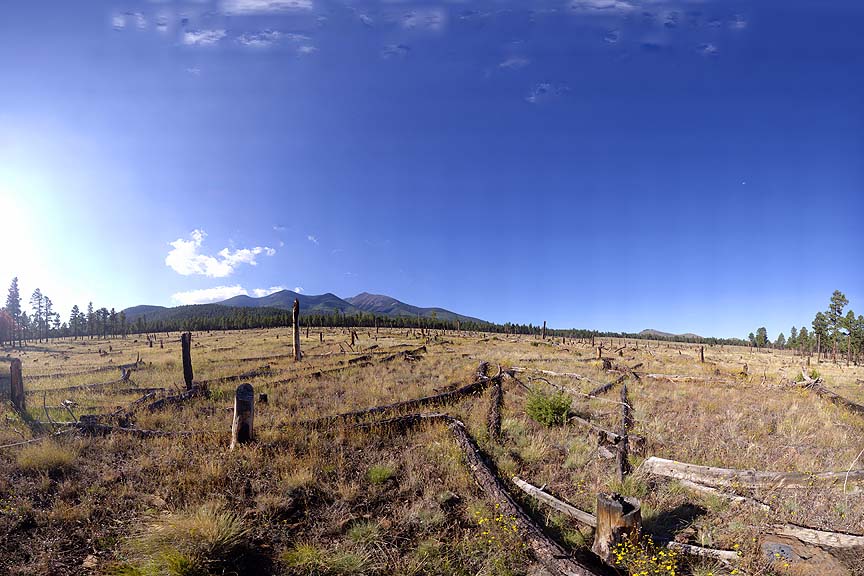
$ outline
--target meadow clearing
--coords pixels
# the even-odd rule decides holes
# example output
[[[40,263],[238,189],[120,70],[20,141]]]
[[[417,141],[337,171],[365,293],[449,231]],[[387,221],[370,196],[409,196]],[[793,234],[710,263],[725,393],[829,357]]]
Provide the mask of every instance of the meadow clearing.
[[[475,468],[451,433],[452,421],[443,419],[373,426],[368,423],[412,413],[442,413],[460,421],[509,495],[546,534],[598,574],[864,574],[864,549],[857,540],[806,542],[782,532],[784,525],[850,535],[864,535],[864,477],[853,470],[864,468],[864,416],[802,387],[802,365],[827,388],[854,403],[864,404],[864,368],[796,356],[790,351],[755,351],[745,347],[705,346],[703,363],[699,345],[604,338],[594,342],[484,333],[357,329],[354,346],[349,329],[302,331],[303,361],[293,361],[290,328],[193,333],[191,351],[195,383],[205,383],[208,392],[175,404],[147,406],[185,390],[179,332],[130,336],[125,339],[53,340],[3,354],[21,359],[26,395],[26,412],[16,414],[8,400],[8,380],[3,380],[0,435],[0,574],[557,574],[555,565],[537,556],[520,521],[476,483]],[[592,528],[528,496],[513,483],[514,476],[583,511],[594,513],[598,493],[616,493],[639,498],[646,545],[618,552],[616,568],[604,568],[591,557]],[[714,485],[666,477],[644,462],[649,457],[730,469],[804,473],[804,480],[766,479],[753,483],[746,474]],[[622,480],[617,473],[615,441],[598,442],[596,426],[610,432],[621,429],[620,385],[626,384],[634,423],[629,435],[644,438],[644,445],[630,445],[632,472]],[[243,381],[268,398],[255,404],[254,441],[230,450],[234,390]],[[444,393],[478,381],[480,386],[425,406],[405,406],[369,415],[321,421],[322,417]],[[670,541],[728,553],[724,558],[700,557],[665,546]],[[500,438],[490,423],[490,390],[501,397]],[[88,433],[78,422],[82,415],[102,415]],[[586,395],[597,386],[618,380],[617,386],[592,398]],[[118,367],[141,358],[125,381]],[[844,473],[827,480],[811,474],[828,471]],[[153,431],[145,438],[129,429]],[[489,362],[484,377],[477,365]]]

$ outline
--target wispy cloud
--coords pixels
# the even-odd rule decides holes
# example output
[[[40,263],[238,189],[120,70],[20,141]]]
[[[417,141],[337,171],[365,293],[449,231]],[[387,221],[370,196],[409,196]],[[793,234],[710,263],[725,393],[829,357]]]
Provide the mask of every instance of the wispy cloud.
[[[340,248],[336,248],[331,250],[331,254],[333,255],[344,252],[344,249]]]
[[[302,45],[297,48],[298,54],[303,55],[310,55],[316,53],[318,50],[318,48],[312,45]]]
[[[403,57],[407,56],[411,49],[409,46],[402,44],[389,44],[382,49],[381,56],[386,59],[399,57]]]
[[[283,225],[273,225],[272,228],[274,231],[279,232],[286,231],[287,229],[288,228]]]
[[[428,8],[420,8],[404,13],[401,18],[401,24],[404,28],[413,30],[416,29],[421,30],[440,31],[444,29],[447,23],[447,14],[444,9],[437,7],[430,7]]]
[[[239,295],[248,295],[248,293],[241,285],[235,285],[231,286],[221,286],[210,288],[173,293],[172,300],[182,305],[202,304],[207,303],[218,302]]]
[[[718,47],[712,43],[708,43],[702,44],[698,47],[700,53],[706,56],[712,56],[717,55],[718,51]]]
[[[610,12],[629,12],[634,10],[638,7],[630,2],[622,0],[576,0],[569,5],[572,10],[580,12],[591,12],[595,11]]]
[[[226,36],[226,31],[223,29],[213,29],[211,30],[194,30],[184,32],[182,40],[184,44],[195,46],[208,46],[216,44]]]
[[[369,16],[362,13],[358,15],[358,20],[363,24],[368,27],[374,27],[374,20]]]
[[[319,245],[319,240],[313,235],[307,235],[307,240],[315,244],[315,245]]]
[[[282,32],[271,30],[265,30],[260,32],[243,34],[237,38],[237,42],[245,46],[256,48],[266,48],[280,41],[283,36]]]
[[[297,293],[302,293],[304,292],[304,288],[300,286],[295,286],[293,291]]]
[[[567,93],[569,89],[565,84],[554,84],[544,82],[536,85],[525,98],[526,101],[532,104],[537,104],[549,100]]]
[[[202,230],[195,229],[190,235],[191,239],[187,240],[181,238],[170,243],[171,249],[165,259],[165,264],[181,275],[201,275],[218,278],[230,276],[241,264],[257,265],[256,257],[261,254],[272,256],[276,253],[274,249],[267,247],[246,248],[232,251],[228,248],[223,248],[215,257],[198,252],[207,234]]]
[[[748,27],[748,21],[744,17],[740,15],[736,15],[732,20],[729,25],[729,27],[735,30],[742,30]]]
[[[126,25],[126,20],[124,15],[119,14],[113,16],[111,20],[112,26],[114,30],[121,30],[125,29]]]
[[[229,14],[251,14],[272,13],[296,11],[308,11],[314,8],[312,0],[223,0],[221,4],[223,11]]]
[[[498,67],[504,69],[519,69],[524,67],[531,63],[528,58],[518,56],[509,58],[499,63]]]
[[[279,285],[280,286],[272,286],[268,288],[259,288],[253,289],[253,293],[255,297],[262,297],[287,289],[283,286]]]

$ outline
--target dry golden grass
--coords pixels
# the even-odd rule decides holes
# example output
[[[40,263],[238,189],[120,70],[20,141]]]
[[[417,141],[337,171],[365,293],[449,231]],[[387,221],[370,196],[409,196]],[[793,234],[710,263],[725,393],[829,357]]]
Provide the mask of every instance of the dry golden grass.
[[[92,573],[231,573],[242,569],[264,574],[526,574],[531,563],[517,536],[497,528],[490,534],[478,518],[495,516],[475,487],[461,455],[443,424],[424,425],[407,432],[315,431],[296,425],[297,421],[438,393],[453,384],[472,380],[478,361],[583,375],[581,380],[532,373],[519,373],[524,384],[546,394],[555,390],[537,376],[584,393],[615,377],[603,371],[590,345],[505,336],[447,333],[427,341],[404,331],[362,330],[355,350],[375,352],[426,345],[429,352],[418,362],[399,360],[311,376],[314,371],[337,367],[351,337],[342,330],[303,333],[304,361],[294,364],[287,328],[194,334],[192,354],[196,380],[217,379],[269,365],[273,374],[249,380],[256,392],[268,393],[269,403],[255,406],[256,443],[228,451],[235,381],[211,385],[212,396],[156,413],[136,412],[135,427],[167,431],[193,430],[191,437],[136,439],[119,433],[103,437],[58,436],[55,440],[0,450],[0,574],[82,574],[82,565]],[[644,378],[628,383],[638,433],[648,438],[647,454],[704,465],[784,471],[846,471],[864,446],[864,420],[788,383],[800,373],[802,360],[788,352],[751,353],[747,348],[706,347],[706,364],[699,364],[697,346],[651,342],[628,347],[615,360],[629,365],[642,362],[640,372],[711,377],[714,382]],[[660,535],[683,534],[691,543],[743,551],[744,568],[751,574],[769,574],[754,539],[771,522],[791,522],[822,529],[864,533],[864,500],[860,493],[842,494],[842,487],[808,487],[741,491],[773,506],[770,514],[637,473],[622,484],[616,481],[612,463],[597,456],[595,435],[573,425],[547,427],[536,422],[525,412],[531,394],[522,387],[505,380],[502,444],[491,442],[486,427],[487,394],[440,409],[462,419],[504,478],[516,474],[586,511],[594,511],[596,493],[611,489],[641,497],[646,527]],[[26,388],[42,391],[53,421],[71,420],[61,402],[73,400],[75,414],[108,413],[142,396],[135,388],[183,389],[179,333],[159,334],[153,349],[143,339],[58,341],[22,353]],[[834,391],[863,403],[864,368],[814,362],[812,365]],[[609,429],[618,429],[617,390],[595,401],[574,394],[571,409]],[[590,546],[590,530],[526,502],[561,542],[576,548]],[[59,389],[120,378],[116,366],[134,361],[139,353],[145,362],[126,383],[79,391]],[[35,433],[6,407],[0,445],[29,438]],[[46,421],[42,392],[27,396],[29,418]],[[708,561],[685,566],[693,574],[724,573]]]

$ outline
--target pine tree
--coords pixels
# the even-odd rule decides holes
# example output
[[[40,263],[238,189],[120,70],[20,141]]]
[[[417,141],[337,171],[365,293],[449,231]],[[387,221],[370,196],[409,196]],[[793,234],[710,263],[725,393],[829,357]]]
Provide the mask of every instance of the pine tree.
[[[15,327],[19,325],[21,318],[21,302],[17,275],[12,281],[8,292],[5,309],[10,315],[14,323],[13,328],[12,340],[14,347],[15,333]],[[21,331],[19,326],[18,328],[18,336],[19,348],[21,345]]]
[[[86,320],[87,324],[87,332],[88,336],[92,339],[95,331],[96,323],[96,319],[93,307],[92,301],[88,303]]]
[[[43,311],[44,299],[40,289],[36,288],[30,298],[30,304],[33,310],[32,322],[37,341],[41,342],[41,334],[44,321]]]

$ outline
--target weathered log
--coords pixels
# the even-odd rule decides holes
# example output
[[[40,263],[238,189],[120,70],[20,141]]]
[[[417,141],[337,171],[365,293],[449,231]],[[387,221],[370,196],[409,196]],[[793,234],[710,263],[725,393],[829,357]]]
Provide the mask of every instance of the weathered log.
[[[482,491],[497,504],[499,514],[514,521],[521,537],[530,547],[537,559],[548,568],[563,576],[596,576],[599,572],[595,569],[579,562],[573,558],[557,543],[546,535],[538,525],[523,511],[485,461],[473,439],[469,435],[464,424],[456,419],[450,417],[448,426],[467,461],[468,466],[475,481]]]
[[[597,432],[599,438],[609,444],[616,445],[623,441],[624,437],[614,432],[605,429],[583,418],[571,414],[568,418],[568,423],[574,423],[590,429]],[[628,434],[627,438],[628,446],[628,450],[640,455],[643,452],[646,442],[644,437],[632,434]]]
[[[630,542],[633,546],[637,544],[641,527],[641,505],[638,499],[614,494],[607,494],[599,493],[597,499],[597,507],[595,536],[592,551],[609,566],[615,566],[615,554],[616,548],[625,542]]]
[[[487,423],[490,439],[500,443],[501,433],[501,408],[503,400],[503,389],[501,380],[497,380],[492,386],[489,411],[487,419]]]
[[[804,381],[799,384],[806,389],[810,390],[834,404],[842,407],[852,412],[860,415],[864,415],[864,406],[856,403],[833,392],[822,385],[822,379],[818,377],[815,381],[807,375],[806,370],[802,370],[802,374]]]
[[[185,385],[187,390],[191,390],[193,386],[193,372],[191,358],[191,343],[192,337],[191,332],[184,332],[181,336],[181,348],[183,371]]]
[[[208,379],[199,381],[197,384],[201,386],[208,386],[213,384],[247,380],[263,376],[271,376],[277,372],[272,371],[270,365],[267,365],[262,367],[238,374],[215,378]]]
[[[515,476],[512,479],[513,483],[528,495],[540,501],[554,509],[590,527],[596,527],[597,523],[596,516],[578,509],[558,499],[539,488]]]
[[[626,383],[623,383],[621,390],[621,403],[622,411],[621,430],[620,435],[622,440],[617,443],[616,461],[616,465],[619,481],[623,481],[630,473],[632,469],[629,459],[629,431],[632,426],[633,421]]]
[[[386,356],[379,361],[382,363],[389,362],[399,357],[405,357],[403,358],[413,357],[417,355],[422,353],[426,353],[427,350],[425,345],[418,348],[411,350],[402,351]]]
[[[470,384],[438,394],[355,411],[328,416],[310,421],[302,422],[303,426],[321,427],[349,421],[355,422],[368,416],[411,410],[432,405],[446,405],[467,396],[482,392],[485,388],[501,379],[503,371],[492,377],[479,376],[485,363],[481,363],[476,380]]]
[[[179,404],[187,401],[193,398],[200,397],[209,397],[209,391],[206,387],[200,386],[193,386],[193,388],[176,395],[166,397],[152,403],[147,406],[148,411],[153,412],[164,408],[168,406]]]
[[[790,524],[777,524],[769,526],[768,533],[795,538],[802,542],[813,544],[824,547],[833,548],[864,548],[864,536],[834,532],[822,531]]]
[[[20,413],[25,413],[25,393],[23,381],[21,360],[17,357],[10,360],[10,399],[15,410]]]
[[[688,480],[678,480],[679,484],[692,490],[725,498],[736,503],[748,503],[758,507],[765,511],[770,511],[770,506],[758,500],[751,498],[721,491],[715,488],[709,486],[705,486]]]
[[[254,438],[254,390],[251,384],[245,383],[239,385],[235,391],[234,414],[233,418],[230,449],[233,450],[237,444],[243,444],[251,442]]]
[[[739,552],[731,550],[726,550],[714,549],[673,541],[666,542],[666,548],[688,555],[693,556],[716,559],[726,562],[736,562],[740,560]]]
[[[635,375],[634,370],[642,366],[642,362],[630,367],[626,367],[625,371],[613,381],[597,387],[588,393],[588,396],[593,397],[604,394],[609,391],[615,386],[625,380],[628,376]]]
[[[295,299],[292,310],[293,340],[293,355],[295,362],[301,360],[302,355],[300,347],[300,335],[299,322],[300,310],[299,299]]]
[[[864,481],[864,469],[836,472],[805,473],[797,472],[774,472],[720,468],[684,463],[652,456],[645,460],[640,467],[644,472],[656,475],[694,482],[713,487],[735,487],[739,485],[754,486],[771,486],[798,485],[807,486],[816,482],[841,483],[846,479],[855,482]]]

